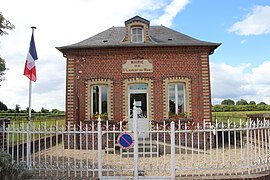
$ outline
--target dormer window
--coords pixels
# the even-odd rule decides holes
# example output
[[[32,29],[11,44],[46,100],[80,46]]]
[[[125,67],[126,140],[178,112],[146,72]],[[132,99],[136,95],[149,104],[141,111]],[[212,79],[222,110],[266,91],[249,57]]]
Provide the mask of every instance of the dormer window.
[[[131,30],[131,42],[134,43],[142,43],[144,42],[143,35],[143,28],[141,27],[133,27]]]

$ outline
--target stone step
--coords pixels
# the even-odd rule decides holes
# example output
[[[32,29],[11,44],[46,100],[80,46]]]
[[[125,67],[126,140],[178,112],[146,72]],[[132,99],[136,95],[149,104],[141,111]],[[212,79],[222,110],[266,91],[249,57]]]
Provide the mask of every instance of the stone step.
[[[138,152],[138,157],[158,157],[159,156],[158,152]],[[123,158],[125,158],[132,157],[130,158],[134,157],[134,153],[132,152],[123,152],[122,155]]]
[[[154,142],[152,142],[152,146],[150,142],[151,141],[143,140],[139,140],[138,145],[138,156],[141,157],[155,157],[159,156],[158,147],[156,143]],[[115,147],[111,147],[105,148],[105,153],[112,154],[114,153],[119,154],[121,152],[121,148],[120,148],[119,144],[115,144]],[[128,150],[122,149],[122,157],[133,157],[134,155],[134,148],[132,148]]]
[[[157,145],[155,144],[145,143],[139,142],[138,147],[138,157],[155,157],[159,156],[158,149]],[[123,150],[122,155],[123,158],[132,157],[134,157],[134,148],[132,148],[128,150]]]
[[[151,146],[153,147],[148,146],[150,147],[143,146],[139,146],[138,148],[138,152],[151,152],[151,151],[153,152],[157,152],[158,149],[157,146]],[[129,148],[129,152],[133,152],[134,150],[134,148],[131,148],[130,150]],[[127,152],[128,150],[127,150],[123,149],[123,152]]]

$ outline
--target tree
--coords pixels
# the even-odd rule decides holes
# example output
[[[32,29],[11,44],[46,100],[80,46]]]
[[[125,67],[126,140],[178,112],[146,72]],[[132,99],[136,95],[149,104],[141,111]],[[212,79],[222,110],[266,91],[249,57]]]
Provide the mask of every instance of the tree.
[[[251,101],[250,100],[249,105],[256,105],[256,102],[255,101]]]
[[[42,108],[40,112],[43,113],[49,113],[49,110],[48,110],[43,107]]]
[[[12,30],[16,27],[14,25],[9,22],[11,21],[6,20],[0,11],[0,35],[3,36],[1,35],[5,35],[9,34],[7,32],[7,30]],[[4,80],[4,72],[6,69],[6,67],[5,60],[0,57],[0,82]],[[0,85],[1,87],[1,83]]]
[[[31,113],[36,113],[34,109],[31,109]],[[26,110],[27,114],[29,111],[29,107],[27,107]]]
[[[3,36],[1,35],[6,35],[8,34],[6,30],[12,30],[16,27],[14,25],[10,23],[10,21],[5,19],[1,12],[0,13],[0,35]]]
[[[20,105],[16,104],[15,107],[15,111],[18,113],[20,110]]]
[[[261,102],[257,104],[258,106],[263,105],[267,105],[265,102]]]
[[[222,105],[235,105],[235,102],[232,100],[230,99],[226,99],[222,101],[221,104]]]
[[[248,102],[246,100],[242,99],[238,101],[237,100],[236,105],[248,105]]]
[[[5,80],[3,76],[4,76],[5,73],[4,72],[6,69],[5,60],[0,57],[0,82],[4,80]],[[1,83],[0,85],[1,87]]]
[[[57,109],[53,109],[52,108],[51,113],[56,113],[54,114],[61,112]]]
[[[215,105],[212,107],[212,111],[215,112],[222,112],[222,108],[221,105],[217,105],[219,104]]]
[[[8,109],[6,105],[2,102],[0,100],[0,110],[7,111]]]

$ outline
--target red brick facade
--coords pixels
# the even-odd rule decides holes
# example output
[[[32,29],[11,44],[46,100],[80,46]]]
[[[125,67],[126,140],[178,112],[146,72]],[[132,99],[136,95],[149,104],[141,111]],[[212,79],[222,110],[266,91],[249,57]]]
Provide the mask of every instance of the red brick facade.
[[[86,50],[88,49],[72,50],[66,53],[67,57],[67,83],[66,100],[67,120],[73,122],[73,119],[77,119],[76,102],[76,92],[78,91],[79,100],[80,120],[83,121],[90,118],[86,115],[87,107],[87,99],[86,94],[88,90],[87,84],[89,80],[108,80],[112,81],[113,89],[111,104],[112,108],[110,118],[118,121],[124,119],[123,104],[124,99],[123,84],[126,79],[135,78],[141,79],[145,78],[153,81],[153,116],[152,118],[156,120],[166,118],[166,112],[164,112],[164,103],[165,99],[163,89],[165,78],[185,78],[189,80],[190,84],[189,111],[189,115],[195,122],[211,121],[211,105],[209,67],[208,55],[210,50],[206,48],[188,47],[141,47],[139,48],[107,48]],[[153,65],[153,73],[136,73],[122,74],[122,62],[129,59],[147,59],[152,61]],[[76,83],[78,87],[76,90]]]
[[[147,96],[148,120],[152,120],[161,121],[169,118],[168,109],[169,104],[168,95],[168,83],[180,83],[184,84],[185,101],[185,109],[188,118],[191,118],[195,122],[211,122],[211,98],[210,83],[209,56],[220,44],[206,42],[195,39],[162,26],[158,27],[149,27],[149,21],[137,16],[125,22],[125,28],[121,28],[113,27],[95,36],[73,45],[57,48],[64,54],[67,59],[66,92],[66,102],[67,122],[78,124],[81,121],[89,120],[92,116],[91,109],[91,90],[92,85],[106,85],[108,98],[107,105],[108,118],[115,121],[128,120],[129,104],[128,87],[132,84],[146,84],[148,88]],[[125,63],[131,60],[146,60],[151,65],[150,72],[146,71],[133,73],[126,73],[123,69]],[[131,37],[134,26],[143,29],[142,36],[145,41],[141,43],[133,43]]]

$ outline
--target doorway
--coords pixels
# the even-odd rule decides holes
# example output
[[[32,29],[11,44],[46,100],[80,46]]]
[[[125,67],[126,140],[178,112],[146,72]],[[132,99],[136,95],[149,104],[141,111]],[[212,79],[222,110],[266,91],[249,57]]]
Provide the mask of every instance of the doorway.
[[[129,104],[128,110],[129,108],[129,117],[128,128],[129,130],[133,130],[133,105],[135,101],[135,105],[138,109],[137,125],[137,129],[139,133],[139,137],[142,137],[146,135],[145,131],[146,132],[149,131],[149,123],[148,100],[148,85],[146,84],[134,84],[129,86],[128,101],[129,99],[128,106]]]

